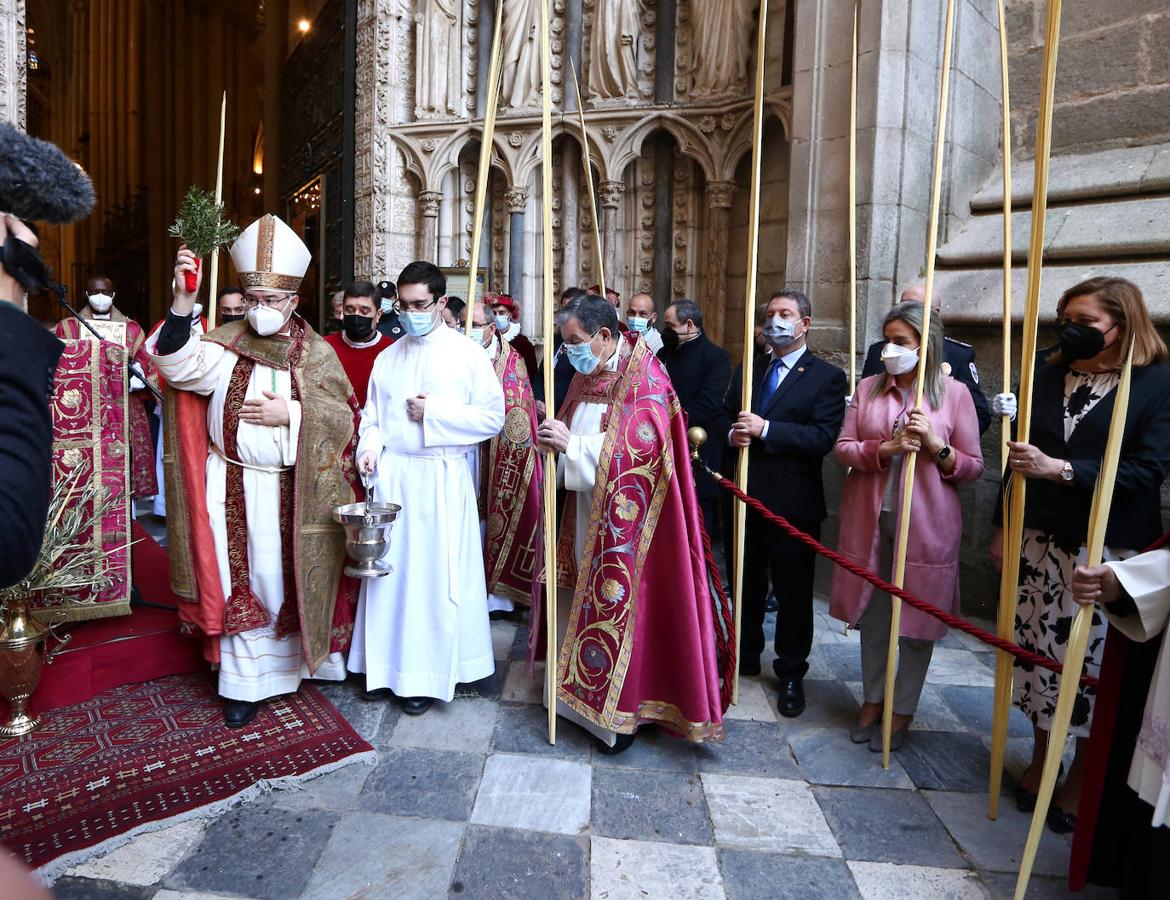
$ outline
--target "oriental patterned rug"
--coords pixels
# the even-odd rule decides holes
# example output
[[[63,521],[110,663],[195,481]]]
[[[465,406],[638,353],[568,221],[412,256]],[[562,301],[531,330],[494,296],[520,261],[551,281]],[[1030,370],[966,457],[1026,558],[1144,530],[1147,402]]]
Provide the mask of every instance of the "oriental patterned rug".
[[[183,819],[214,816],[269,789],[290,786],[355,762],[374,763],[374,753],[319,691],[306,682],[297,693],[265,702],[255,720],[243,729],[226,729],[211,675],[205,671],[114,688],[78,705],[45,712],[40,729],[25,738],[0,740],[0,841],[50,883],[70,867],[127,842],[135,835],[165,827]]]

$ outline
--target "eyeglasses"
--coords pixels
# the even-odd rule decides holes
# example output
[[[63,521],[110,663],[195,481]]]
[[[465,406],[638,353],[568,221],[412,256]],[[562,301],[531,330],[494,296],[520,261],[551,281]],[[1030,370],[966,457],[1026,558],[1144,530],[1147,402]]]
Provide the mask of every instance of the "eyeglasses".
[[[404,312],[424,312],[435,306],[439,298],[435,298],[429,301],[410,301],[404,302],[400,300],[396,300],[392,306],[394,312],[400,314]]]
[[[273,307],[285,302],[293,295],[285,294],[277,297],[256,297],[245,295],[245,306],[249,308],[255,308],[259,306],[269,307]]]
[[[564,341],[565,346],[573,347],[576,346],[582,346],[591,343],[595,337],[596,338],[600,331],[594,333],[584,340],[579,342]]]

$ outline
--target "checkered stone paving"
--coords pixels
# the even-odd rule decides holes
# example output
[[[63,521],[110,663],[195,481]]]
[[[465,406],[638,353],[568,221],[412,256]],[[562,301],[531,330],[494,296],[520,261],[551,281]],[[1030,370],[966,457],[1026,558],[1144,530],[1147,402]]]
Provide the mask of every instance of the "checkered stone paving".
[[[221,897],[292,898],[648,898],[1008,898],[1030,818],[1016,811],[1009,794],[1030,753],[1030,728],[1013,710],[1005,795],[998,822],[988,822],[986,786],[994,656],[967,637],[951,634],[937,648],[913,734],[885,771],[878,756],[847,739],[859,697],[857,635],[828,617],[826,604],[818,601],[806,712],[795,720],[776,714],[777,688],[766,653],[762,675],[741,682],[741,704],[729,713],[724,744],[694,747],[645,729],[629,752],[615,757],[599,755],[583,732],[561,720],[556,747],[547,744],[540,686],[527,672],[524,625],[493,622],[498,672],[483,683],[461,686],[456,699],[414,719],[401,714],[395,702],[364,703],[359,680],[320,688],[379,753],[378,767],[349,766],[290,791],[278,791],[207,822],[183,822],[72,869],[55,887],[58,898],[144,898],[186,900]],[[1029,897],[1064,898],[1069,839],[1044,833]],[[1077,896],[1091,900],[1115,896],[1111,891],[1089,890]]]

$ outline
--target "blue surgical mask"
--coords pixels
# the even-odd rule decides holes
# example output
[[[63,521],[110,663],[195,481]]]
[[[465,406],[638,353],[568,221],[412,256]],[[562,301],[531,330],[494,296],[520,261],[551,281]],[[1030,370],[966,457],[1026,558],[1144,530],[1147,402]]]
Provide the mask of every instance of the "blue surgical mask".
[[[387,314],[392,313],[394,301],[393,299],[385,298],[380,301],[380,310],[382,314]]]
[[[494,318],[497,329],[502,332],[507,331],[511,324],[510,316],[506,315],[496,315]]]
[[[648,330],[650,320],[646,317],[641,317],[632,315],[627,318],[627,324],[630,330],[642,334]]]
[[[473,326],[467,336],[473,341],[481,345],[483,344],[484,332],[484,328],[480,327],[475,327]]]
[[[578,344],[564,344],[565,350],[572,366],[583,375],[589,375],[594,371],[601,360],[592,350],[592,336],[589,341]]]
[[[421,337],[430,333],[436,325],[437,319],[433,312],[406,312],[399,315],[407,335]]]

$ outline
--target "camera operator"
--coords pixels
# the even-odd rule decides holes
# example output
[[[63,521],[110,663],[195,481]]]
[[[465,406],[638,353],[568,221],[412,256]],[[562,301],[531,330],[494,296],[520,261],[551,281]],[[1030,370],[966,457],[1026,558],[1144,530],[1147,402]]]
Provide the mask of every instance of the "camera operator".
[[[51,462],[52,424],[50,409],[54,375],[64,345],[27,314],[25,289],[3,266],[3,260],[16,258],[14,252],[36,252],[37,238],[21,220],[5,212],[0,215],[0,522],[0,588],[16,583],[33,568],[41,546],[51,491]]]

